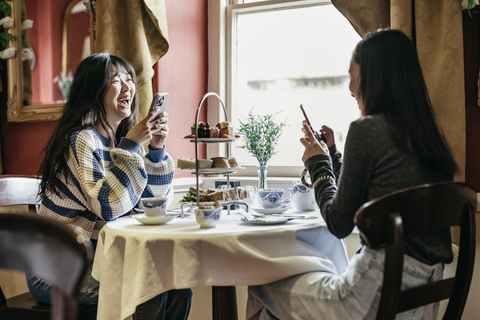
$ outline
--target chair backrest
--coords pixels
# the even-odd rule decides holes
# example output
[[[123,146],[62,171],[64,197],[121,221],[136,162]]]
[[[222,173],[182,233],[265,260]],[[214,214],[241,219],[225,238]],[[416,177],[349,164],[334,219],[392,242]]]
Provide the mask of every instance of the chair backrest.
[[[50,218],[36,215],[29,215],[5,213],[0,215],[0,268],[22,271],[39,277],[52,283],[54,287],[52,291],[52,319],[75,319],[76,313],[76,298],[84,278],[92,261],[92,249],[91,244],[62,223]]]
[[[34,210],[39,205],[41,201],[38,195],[40,181],[42,180],[35,176],[19,175],[0,175],[0,207],[12,205],[29,205],[29,209]]]
[[[474,266],[475,244],[475,213],[477,205],[477,194],[472,188],[463,183],[450,182],[422,185],[397,191],[366,203],[356,212],[355,221],[361,236],[368,246],[375,248],[385,245],[385,262],[383,284],[377,319],[395,319],[395,314],[446,299],[450,299],[443,319],[460,319],[463,311],[468,294]],[[455,277],[441,280],[414,288],[401,291],[403,264],[403,241],[406,236],[425,233],[430,230],[441,228],[447,228],[453,226],[460,226],[460,249]]]

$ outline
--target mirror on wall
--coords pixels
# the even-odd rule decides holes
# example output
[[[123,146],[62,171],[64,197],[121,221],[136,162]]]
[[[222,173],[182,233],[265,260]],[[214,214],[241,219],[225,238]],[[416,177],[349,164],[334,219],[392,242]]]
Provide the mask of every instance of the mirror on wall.
[[[37,0],[11,0],[11,16],[14,20],[14,25],[7,31],[17,38],[9,42],[9,47],[17,48],[15,56],[7,60],[8,76],[8,95],[7,116],[8,122],[43,121],[57,120],[61,114],[66,95],[65,86],[61,86],[59,80],[64,81],[70,70],[72,74],[83,57],[89,55],[91,51],[90,36],[90,15],[85,12],[85,8],[81,0],[56,0],[55,6],[41,6]],[[31,61],[21,61],[21,23],[16,23],[21,21],[22,2],[24,2],[24,12],[27,18],[34,21],[34,27],[28,30],[28,37],[34,56]],[[51,17],[50,21],[44,17]]]
[[[71,2],[67,7],[65,12],[63,24],[62,61],[62,72],[67,75],[70,71],[73,74],[79,63],[93,52],[91,48],[92,46],[89,28],[90,28],[90,15],[85,10],[85,5],[83,4],[83,0],[77,0]]]

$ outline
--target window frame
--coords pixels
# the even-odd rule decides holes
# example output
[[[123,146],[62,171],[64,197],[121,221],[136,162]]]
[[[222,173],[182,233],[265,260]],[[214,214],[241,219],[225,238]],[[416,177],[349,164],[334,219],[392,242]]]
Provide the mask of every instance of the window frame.
[[[267,0],[254,3],[245,3],[241,0],[213,0],[208,2],[208,53],[209,68],[208,91],[217,92],[224,102],[227,109],[228,114],[231,115],[232,111],[231,107],[235,99],[232,81],[235,75],[235,71],[233,67],[236,62],[234,53],[236,48],[235,38],[233,34],[235,28],[236,16],[239,14],[259,12],[287,8],[297,8],[322,5],[331,5],[331,1],[327,0]],[[268,177],[299,177],[304,166],[279,166],[269,165],[268,170]],[[216,101],[208,101],[207,120],[210,123],[217,123],[223,120],[223,115]],[[207,144],[207,157],[209,158],[218,156],[224,154],[226,148],[221,144]],[[257,176],[255,165],[244,165],[246,169],[234,175],[249,176]]]

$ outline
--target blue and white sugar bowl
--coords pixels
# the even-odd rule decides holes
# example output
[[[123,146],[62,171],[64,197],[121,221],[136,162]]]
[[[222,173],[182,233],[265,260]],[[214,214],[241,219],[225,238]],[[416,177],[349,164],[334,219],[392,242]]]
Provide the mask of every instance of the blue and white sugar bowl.
[[[200,228],[212,228],[216,227],[217,224],[220,219],[221,215],[222,207],[210,209],[196,208],[195,210],[195,214],[197,223],[200,225]]]

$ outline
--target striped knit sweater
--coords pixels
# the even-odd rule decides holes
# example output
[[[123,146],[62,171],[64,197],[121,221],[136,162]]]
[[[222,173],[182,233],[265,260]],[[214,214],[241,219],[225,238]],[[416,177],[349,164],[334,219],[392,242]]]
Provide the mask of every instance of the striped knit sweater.
[[[165,152],[165,148],[158,150],[150,150],[143,158],[138,152],[140,145],[133,141],[123,137],[118,146],[112,150],[109,146],[108,139],[102,136],[94,128],[89,128],[72,133],[70,139],[70,149],[68,163],[68,181],[64,181],[62,176],[57,186],[60,191],[60,196],[52,192],[42,199],[39,214],[57,219],[69,226],[85,237],[97,240],[99,231],[107,222],[129,214],[136,205],[141,197],[147,197],[167,195],[170,203],[173,198],[173,190],[172,183],[175,167],[172,158]]]

